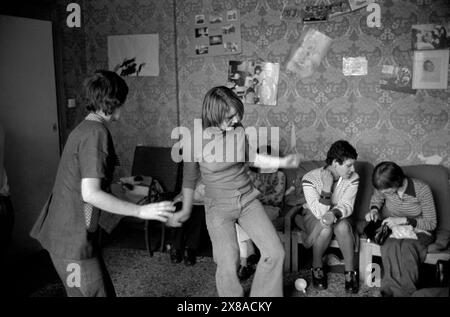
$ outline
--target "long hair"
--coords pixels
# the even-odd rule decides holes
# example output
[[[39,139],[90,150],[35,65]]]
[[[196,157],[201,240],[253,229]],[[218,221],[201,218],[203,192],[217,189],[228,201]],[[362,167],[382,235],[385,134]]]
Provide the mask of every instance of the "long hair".
[[[211,127],[218,127],[222,124],[231,108],[235,109],[238,116],[242,120],[244,112],[244,107],[242,102],[236,94],[230,89],[224,86],[219,86],[211,89],[207,92],[204,98],[202,110],[202,124],[204,129]]]
[[[85,80],[84,85],[85,96],[87,100],[87,104],[86,109],[91,112],[95,112],[101,110],[107,115],[111,115],[115,109],[121,107],[125,102],[128,92],[128,87],[126,83],[119,75],[114,72],[106,70],[97,70],[94,74]]]

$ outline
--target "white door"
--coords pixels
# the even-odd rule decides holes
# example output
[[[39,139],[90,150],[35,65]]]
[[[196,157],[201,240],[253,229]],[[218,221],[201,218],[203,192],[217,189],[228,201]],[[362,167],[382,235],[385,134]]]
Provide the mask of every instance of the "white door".
[[[0,15],[0,121],[4,128],[6,135],[6,141],[5,168],[8,176],[12,199],[15,211],[15,226],[13,231],[12,254],[14,258],[27,255],[40,249],[39,244],[29,236],[29,232],[52,188],[59,159],[59,139],[53,49],[52,26],[50,21],[39,20]]]

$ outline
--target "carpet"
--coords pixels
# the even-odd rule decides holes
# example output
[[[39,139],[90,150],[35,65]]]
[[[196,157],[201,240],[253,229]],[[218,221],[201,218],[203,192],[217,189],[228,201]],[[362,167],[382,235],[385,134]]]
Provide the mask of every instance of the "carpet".
[[[217,293],[215,285],[215,264],[210,256],[199,257],[196,266],[186,267],[183,263],[177,264],[172,264],[167,253],[156,252],[151,258],[145,250],[126,248],[109,247],[104,249],[104,258],[116,290],[117,296],[122,297],[216,297]],[[328,273],[329,286],[327,290],[320,291],[308,286],[306,293],[295,290],[294,283],[297,278],[302,277],[310,284],[311,278],[309,270],[304,269],[299,272],[284,274],[284,297],[379,297],[379,288],[370,288],[361,284],[359,294],[346,294],[344,290],[344,276],[340,273]],[[48,284],[31,294],[31,297],[64,297],[65,293],[62,283],[58,279]],[[248,293],[252,282],[251,278],[243,283],[244,290]]]

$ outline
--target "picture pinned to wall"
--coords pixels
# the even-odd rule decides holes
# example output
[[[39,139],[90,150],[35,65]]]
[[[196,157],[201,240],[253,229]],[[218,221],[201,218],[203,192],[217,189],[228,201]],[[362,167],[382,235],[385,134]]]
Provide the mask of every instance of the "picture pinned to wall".
[[[159,76],[159,34],[140,34],[138,35],[116,35],[107,37],[108,53],[108,63],[109,69],[117,73],[121,76]]]
[[[413,68],[413,76],[412,89],[446,89],[448,86],[448,77],[449,55],[449,50],[431,50],[425,51],[414,51]]]
[[[363,57],[343,57],[343,72],[344,76],[362,76],[367,75],[368,71],[368,63],[366,57],[362,56]]]
[[[245,104],[251,104],[275,106],[277,101],[277,95],[279,75],[280,68],[278,63],[248,61],[230,61],[229,63],[227,81],[227,86],[235,92]]]
[[[302,11],[301,7],[285,2],[281,13],[280,19],[286,21],[300,21],[302,18]]]
[[[382,70],[382,77],[379,83],[381,89],[394,91],[411,94],[415,94],[416,90],[412,88],[412,74],[411,70],[407,67],[401,66],[387,65],[383,65]]]
[[[330,10],[330,6],[328,5],[308,5],[303,8],[302,13],[302,17],[303,23],[310,23],[325,22],[327,21]]]
[[[236,8],[232,10],[227,10],[210,14],[196,14],[193,21],[193,39],[190,51],[194,56],[211,56],[237,54],[241,52],[241,33],[239,12]]]
[[[352,11],[349,3],[348,0],[343,0],[332,3],[329,7],[328,19],[332,19],[339,16],[350,13]]]
[[[332,39],[326,35],[314,29],[310,29],[305,33],[301,35],[299,47],[294,49],[288,62],[286,68],[289,71],[296,74],[303,79],[312,76],[322,61],[331,45]]]
[[[450,47],[450,23],[446,26],[435,24],[427,24],[413,25],[411,34],[412,50],[423,50],[442,49]]]

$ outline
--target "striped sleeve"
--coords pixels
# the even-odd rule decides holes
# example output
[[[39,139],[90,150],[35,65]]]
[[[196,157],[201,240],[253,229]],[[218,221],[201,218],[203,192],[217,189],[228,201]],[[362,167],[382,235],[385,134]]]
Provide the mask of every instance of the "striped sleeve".
[[[331,202],[331,197],[328,197],[328,199],[321,197],[321,192],[322,192],[317,183],[313,181],[313,179],[308,177],[308,174],[303,177],[302,184],[303,191],[308,207],[316,218],[320,219],[324,214],[330,210]]]
[[[342,218],[345,218],[351,216],[353,212],[355,200],[359,185],[359,177],[355,172],[355,176],[351,179],[349,181],[345,187],[340,195],[339,201],[334,208],[340,210],[342,214]]]
[[[372,195],[370,203],[370,210],[375,209],[376,209],[380,214],[385,202],[385,195],[379,191],[380,190],[375,189]]]
[[[416,182],[415,184],[417,187],[416,194],[421,206],[422,215],[416,219],[417,223],[416,228],[429,231],[433,231],[437,226],[437,222],[435,206],[432,194],[430,189],[428,185],[422,184],[418,187]]]

